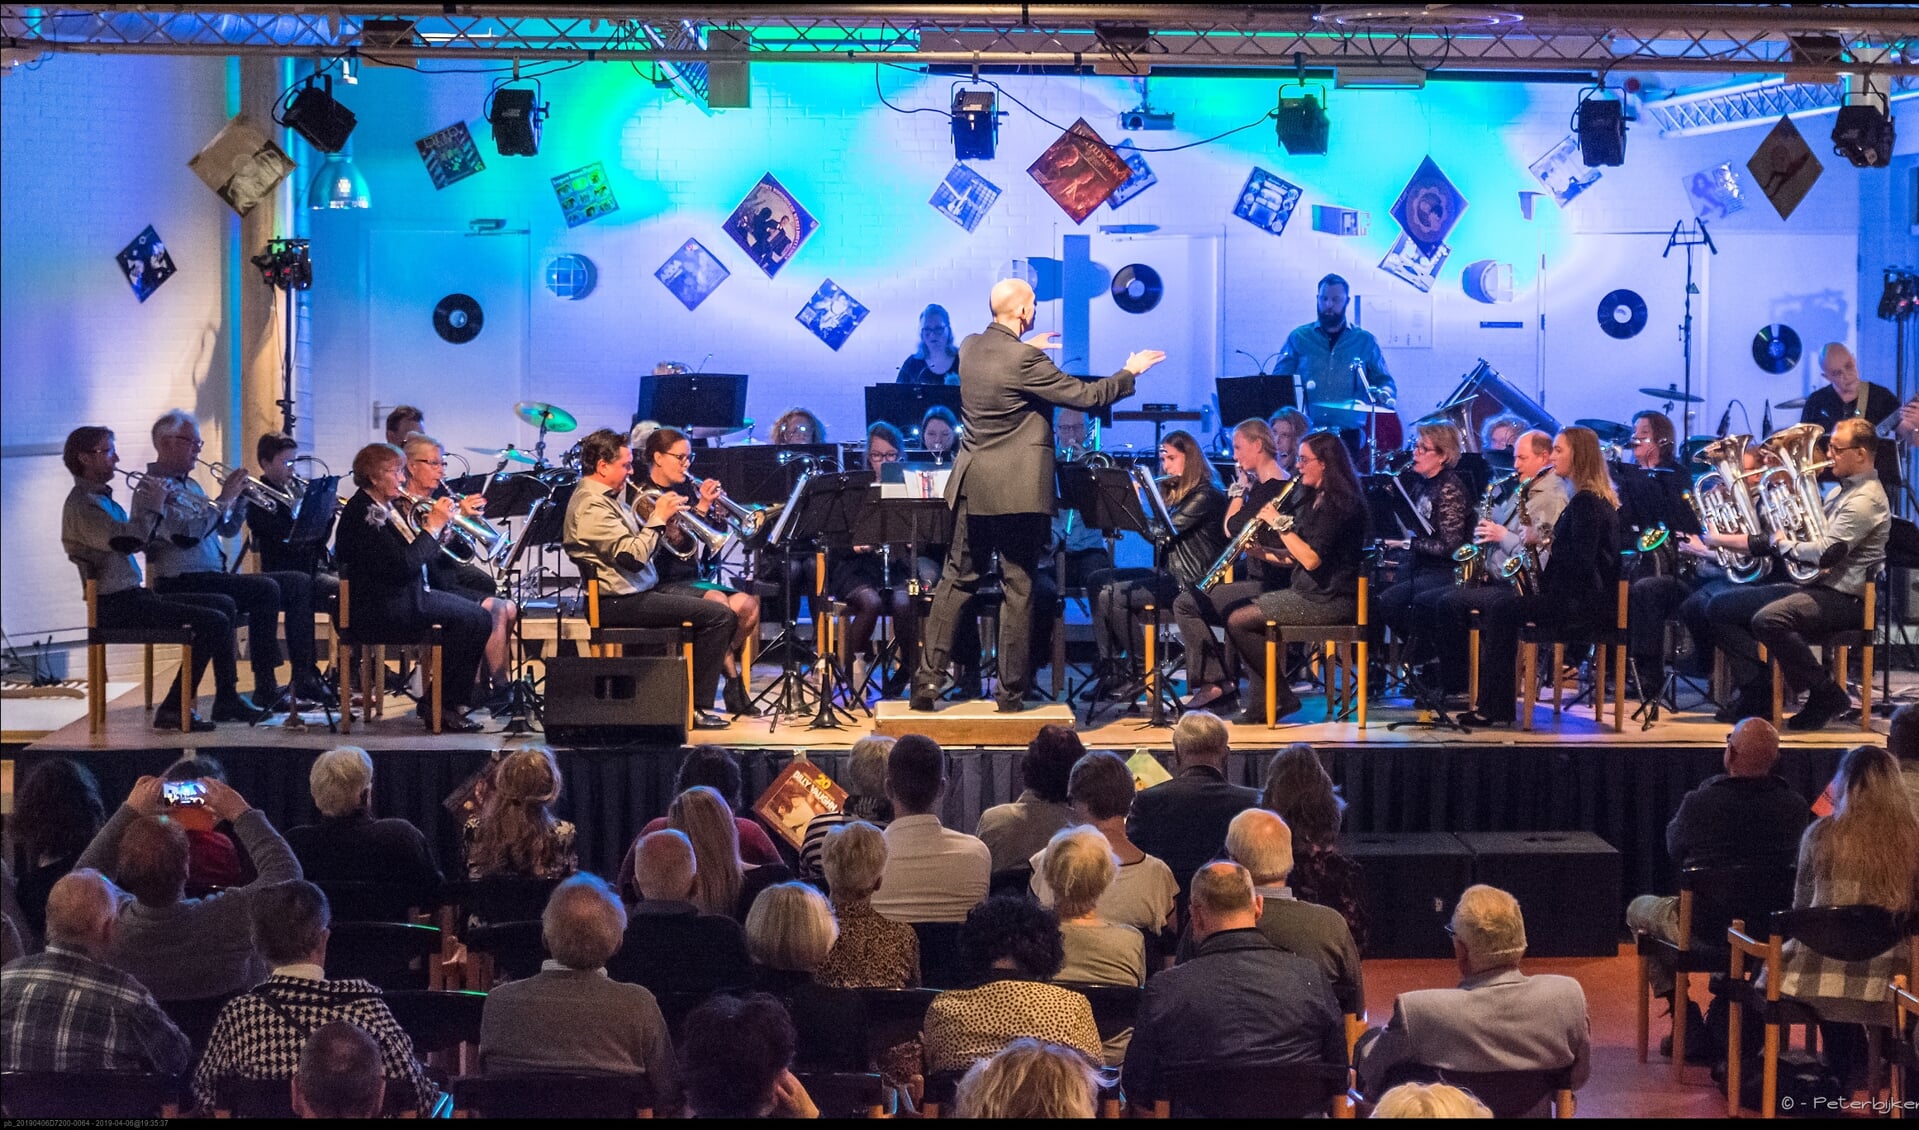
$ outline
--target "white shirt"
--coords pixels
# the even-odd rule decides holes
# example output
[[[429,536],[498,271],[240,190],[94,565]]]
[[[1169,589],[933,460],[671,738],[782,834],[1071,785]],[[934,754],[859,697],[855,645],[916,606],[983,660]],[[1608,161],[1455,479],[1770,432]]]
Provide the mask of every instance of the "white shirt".
[[[990,886],[991,852],[977,837],[944,828],[934,814],[899,816],[883,831],[888,853],[881,884],[871,899],[874,911],[898,922],[963,922],[971,909],[985,898]]]

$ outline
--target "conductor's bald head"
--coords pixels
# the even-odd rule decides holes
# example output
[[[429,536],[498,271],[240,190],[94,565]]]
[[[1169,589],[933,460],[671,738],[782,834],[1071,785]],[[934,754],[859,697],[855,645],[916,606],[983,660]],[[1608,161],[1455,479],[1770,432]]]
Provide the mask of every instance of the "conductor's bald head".
[[[1023,279],[1009,278],[997,282],[991,292],[990,300],[991,310],[996,322],[1018,322],[1024,324],[1030,322],[1035,302],[1035,294],[1031,286]]]

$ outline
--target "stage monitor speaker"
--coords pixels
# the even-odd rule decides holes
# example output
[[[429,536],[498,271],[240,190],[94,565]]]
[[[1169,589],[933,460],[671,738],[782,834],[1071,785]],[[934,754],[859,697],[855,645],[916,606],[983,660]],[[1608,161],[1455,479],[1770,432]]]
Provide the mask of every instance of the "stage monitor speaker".
[[[684,745],[688,694],[684,661],[678,657],[611,658],[557,657],[547,660],[543,718],[548,736],[558,745],[645,744]]]
[[[1458,840],[1473,853],[1473,882],[1500,888],[1517,898],[1525,921],[1529,957],[1613,957],[1624,934],[1621,854],[1598,835],[1582,831],[1459,833]]]
[[[1338,848],[1358,863],[1364,875],[1364,902],[1368,924],[1368,942],[1364,958],[1452,958],[1452,942],[1444,931],[1459,895],[1470,882],[1472,854],[1455,836],[1445,833],[1349,833],[1341,835]]]

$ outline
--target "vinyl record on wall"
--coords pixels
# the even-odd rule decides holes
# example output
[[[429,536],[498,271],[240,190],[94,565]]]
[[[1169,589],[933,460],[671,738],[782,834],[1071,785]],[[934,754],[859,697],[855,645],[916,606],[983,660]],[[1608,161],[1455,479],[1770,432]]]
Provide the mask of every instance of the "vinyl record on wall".
[[[1120,269],[1114,276],[1110,290],[1113,300],[1124,311],[1135,314],[1143,314],[1155,308],[1163,297],[1163,285],[1160,275],[1152,267],[1141,264],[1130,264]]]
[[[1622,288],[1609,292],[1600,301],[1597,312],[1597,320],[1602,332],[1613,338],[1622,340],[1634,337],[1644,329],[1647,319],[1647,310],[1644,300],[1634,291]]]
[[[483,312],[478,302],[468,295],[456,293],[447,295],[434,307],[433,322],[435,333],[444,340],[453,344],[461,344],[471,341],[479,334],[484,322]]]
[[[1755,364],[1763,371],[1774,374],[1786,373],[1796,367],[1802,356],[1801,338],[1789,325],[1773,324],[1764,327],[1755,334],[1751,348]]]

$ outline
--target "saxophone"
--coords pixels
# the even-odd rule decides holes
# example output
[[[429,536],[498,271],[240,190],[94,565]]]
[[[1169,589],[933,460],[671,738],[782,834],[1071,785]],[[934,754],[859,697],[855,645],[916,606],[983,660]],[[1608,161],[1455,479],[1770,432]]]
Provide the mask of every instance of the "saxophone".
[[[1214,563],[1195,585],[1197,591],[1204,593],[1221,581],[1239,556],[1267,526],[1255,513],[1248,520]],[[1284,505],[1300,480],[1296,478],[1289,481],[1273,502],[1274,506],[1283,510]],[[1291,515],[1281,513],[1282,524],[1275,529],[1278,533],[1291,528]]]
[[[1471,541],[1453,552],[1455,585],[1476,584],[1489,579],[1487,565],[1488,546]],[[1516,473],[1489,479],[1475,514],[1473,528],[1490,516],[1493,498],[1505,486],[1519,477]]]

